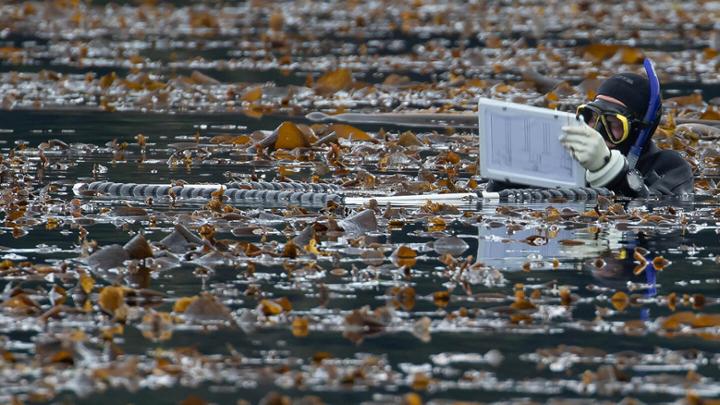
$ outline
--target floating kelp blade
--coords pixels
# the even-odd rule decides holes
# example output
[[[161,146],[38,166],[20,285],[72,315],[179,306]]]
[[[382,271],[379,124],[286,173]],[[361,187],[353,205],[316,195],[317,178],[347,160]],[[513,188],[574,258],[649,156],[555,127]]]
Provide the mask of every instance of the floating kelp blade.
[[[344,113],[333,115],[326,114],[321,112],[312,112],[306,115],[306,118],[312,121],[325,122],[333,121],[336,122],[357,123],[372,124],[386,124],[409,127],[422,127],[429,128],[434,127],[443,128],[447,127],[462,128],[478,128],[477,117],[476,113],[366,113]]]

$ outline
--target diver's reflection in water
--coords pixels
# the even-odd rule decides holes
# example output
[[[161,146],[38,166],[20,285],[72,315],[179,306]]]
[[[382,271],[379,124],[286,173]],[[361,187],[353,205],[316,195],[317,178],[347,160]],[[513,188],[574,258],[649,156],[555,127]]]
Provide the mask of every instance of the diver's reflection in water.
[[[652,258],[643,256],[649,254],[644,248],[648,241],[631,232],[622,232],[613,227],[596,235],[589,234],[586,227],[581,226],[574,229],[566,224],[530,226],[510,232],[505,225],[494,227],[484,224],[478,227],[478,239],[477,262],[492,266],[505,271],[520,271],[524,263],[531,262],[550,261],[557,258],[561,263],[582,261],[585,277],[590,274],[598,285],[627,293],[639,293],[649,298],[657,295],[656,280],[656,271],[652,264]],[[636,250],[644,259],[644,269],[639,268],[639,262],[634,256]],[[641,310],[641,319],[648,320],[650,315],[648,307]]]
[[[591,273],[600,286],[611,288],[621,291],[628,290],[629,285],[637,286],[627,293],[640,293],[647,298],[655,297],[657,293],[656,281],[657,272],[652,263],[652,258],[647,256],[649,252],[642,246],[646,244],[644,239],[633,234],[629,233],[624,235],[628,238],[621,249],[615,252],[607,251],[598,258],[584,262],[583,268]],[[643,307],[640,315],[642,320],[650,320],[649,308]]]
[[[618,290],[622,290],[626,289],[629,283],[638,284],[642,284],[646,283],[646,276],[643,272],[637,276],[634,271],[637,264],[633,257],[633,253],[631,249],[623,248],[620,253],[608,251],[596,258],[587,260],[583,263],[583,270],[590,272],[600,286]]]
[[[514,223],[495,221],[480,225],[478,229],[478,240],[477,261],[508,271],[521,270],[523,262],[551,261],[556,258],[561,262],[595,258],[607,251],[616,250],[621,247],[622,233],[613,228],[598,235],[589,233],[588,228],[589,224],[562,221],[552,224],[528,221],[524,218]],[[563,208],[567,207],[579,212],[584,212],[588,208],[583,202],[573,204],[565,204]],[[529,225],[520,227],[514,225],[525,222]]]
[[[652,263],[652,258],[648,256],[649,252],[647,248],[648,242],[644,233],[622,232],[619,240],[620,248],[606,251],[600,257],[605,263],[585,263],[584,269],[589,271],[601,286],[615,289],[619,291],[625,290],[629,293],[641,293],[647,298],[655,297],[657,293],[656,281],[657,271]],[[625,208],[628,212],[635,208],[643,208],[645,203],[637,198],[626,202]],[[649,308],[643,306],[640,316],[642,320],[648,320],[650,316]],[[631,291],[627,291],[629,285],[636,286]]]

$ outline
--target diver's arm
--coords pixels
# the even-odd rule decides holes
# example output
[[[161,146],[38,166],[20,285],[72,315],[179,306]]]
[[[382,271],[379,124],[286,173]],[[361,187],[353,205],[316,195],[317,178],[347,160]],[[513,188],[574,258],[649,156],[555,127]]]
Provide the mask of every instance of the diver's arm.
[[[618,150],[610,150],[605,143],[602,135],[588,125],[573,127],[563,127],[563,134],[559,139],[568,152],[586,169],[585,177],[588,184],[593,187],[605,187],[618,194],[634,197],[648,196],[648,191],[641,178],[636,183],[635,188],[628,180],[628,164],[624,155]]]
[[[595,187],[605,187],[613,191],[616,195],[620,195],[633,198],[642,197],[648,197],[651,193],[644,180],[638,172],[630,173],[628,164],[626,158],[618,151],[614,150],[622,159],[622,165],[604,185],[600,185],[610,176],[603,178],[598,176],[594,173],[586,172],[586,179],[588,183]]]
[[[586,169],[586,182],[593,187],[605,187],[620,195],[631,197],[646,197],[650,195],[681,195],[693,192],[693,179],[692,170],[688,162],[677,152],[668,150],[659,150],[650,142],[648,154],[644,154],[637,166],[642,169],[642,174],[637,170],[630,170],[626,157],[618,150],[608,148],[601,134],[589,126],[583,126],[563,127],[563,134],[559,139],[568,152]]]
[[[646,197],[650,195],[663,196],[677,196],[694,192],[692,169],[688,162],[675,151],[664,150],[653,154],[647,158],[650,162],[649,167],[643,165],[643,174],[638,173],[636,179],[632,179],[632,175],[629,176],[627,163],[623,156],[623,168],[604,186],[618,194],[630,197]],[[603,182],[600,173],[594,173],[587,171],[586,178],[591,185],[596,186]],[[632,186],[630,182],[634,180],[637,183]]]

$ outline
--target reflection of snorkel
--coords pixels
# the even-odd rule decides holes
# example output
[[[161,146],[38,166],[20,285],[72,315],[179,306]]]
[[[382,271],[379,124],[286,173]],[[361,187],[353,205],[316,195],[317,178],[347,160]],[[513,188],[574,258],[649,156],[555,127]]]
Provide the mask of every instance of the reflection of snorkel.
[[[646,278],[646,283],[648,287],[644,295],[645,297],[650,298],[657,296],[656,280],[656,276],[657,272],[651,261],[648,261],[644,271]],[[650,316],[649,312],[649,308],[645,307],[641,309],[641,313],[640,316],[643,321],[649,320]]]
[[[646,57],[643,64],[647,74],[650,87],[650,96],[646,113],[644,117],[644,125],[635,143],[632,147],[627,157],[628,167],[628,173],[627,178],[628,184],[633,191],[640,193],[644,190],[644,184],[641,173],[635,168],[640,156],[647,141],[655,128],[654,122],[657,118],[656,116],[660,110],[661,106],[660,95],[660,85],[651,59]]]

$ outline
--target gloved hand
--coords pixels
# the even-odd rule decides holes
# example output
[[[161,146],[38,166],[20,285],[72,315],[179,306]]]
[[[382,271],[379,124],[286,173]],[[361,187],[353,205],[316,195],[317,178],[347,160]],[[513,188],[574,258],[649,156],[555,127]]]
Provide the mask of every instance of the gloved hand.
[[[568,126],[562,127],[563,133],[559,138],[560,142],[568,151],[586,170],[586,180],[592,187],[603,187],[609,184],[621,173],[627,170],[627,164],[626,159],[619,150],[609,150],[601,134],[587,125],[582,126]]]
[[[602,135],[594,129],[587,125],[580,126],[566,126],[562,127],[563,134],[559,138],[560,142],[577,161],[586,169],[592,171],[596,171],[603,167],[609,160],[611,156],[610,150],[606,145]]]

